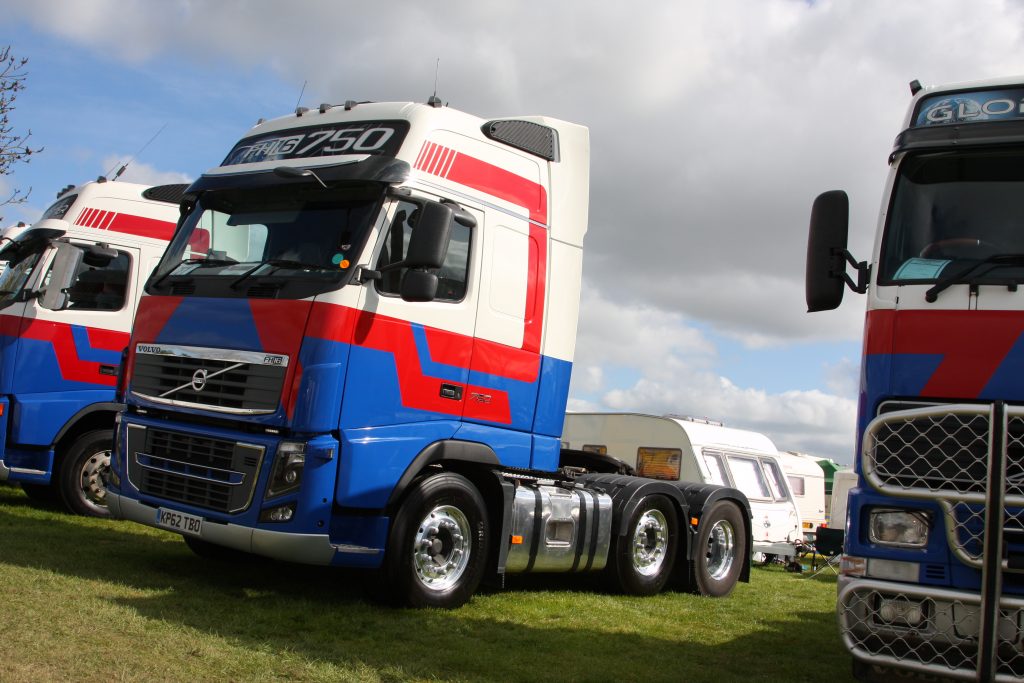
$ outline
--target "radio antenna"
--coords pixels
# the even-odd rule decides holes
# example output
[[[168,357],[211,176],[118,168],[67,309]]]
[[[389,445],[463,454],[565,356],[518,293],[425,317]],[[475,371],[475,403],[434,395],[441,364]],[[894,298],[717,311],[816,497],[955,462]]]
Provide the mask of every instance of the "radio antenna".
[[[295,109],[298,109],[300,105],[303,94],[308,81],[304,80],[299,96],[296,103]]]
[[[118,168],[116,172],[111,179],[111,181],[116,181],[126,170],[129,165],[158,137],[167,126],[165,122],[152,137],[126,162]],[[107,175],[114,171],[114,168],[111,168]]]
[[[436,61],[435,68],[435,77],[434,90],[432,96],[428,100],[428,105],[434,107],[441,107],[441,100],[437,96],[437,89],[439,66],[439,56]]]

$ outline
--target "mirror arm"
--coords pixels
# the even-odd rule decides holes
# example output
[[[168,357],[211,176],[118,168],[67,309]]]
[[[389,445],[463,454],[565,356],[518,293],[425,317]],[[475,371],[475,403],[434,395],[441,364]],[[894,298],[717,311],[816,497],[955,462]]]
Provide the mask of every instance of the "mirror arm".
[[[365,284],[365,283],[381,279],[384,268],[378,270],[374,270],[364,266],[359,266],[358,270],[355,277],[355,281],[359,284]]]
[[[833,268],[830,272],[830,276],[842,279],[853,292],[860,294],[866,293],[870,276],[870,267],[866,261],[857,261],[847,249],[832,249]],[[847,263],[858,273],[856,283],[846,270]]]

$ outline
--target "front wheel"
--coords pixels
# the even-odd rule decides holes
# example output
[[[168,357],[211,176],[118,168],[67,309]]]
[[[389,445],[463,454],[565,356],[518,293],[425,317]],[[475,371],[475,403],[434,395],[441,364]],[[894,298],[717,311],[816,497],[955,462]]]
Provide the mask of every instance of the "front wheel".
[[[384,589],[392,600],[415,607],[455,608],[467,602],[475,591],[482,577],[488,549],[488,522],[484,501],[472,483],[463,476],[452,473],[443,473],[421,480],[413,489],[400,508],[390,534],[383,569]]]
[[[734,588],[741,571],[747,545],[746,533],[740,511],[736,505],[727,501],[717,501],[702,517],[698,533],[692,572],[694,592],[704,596],[717,597],[727,596]]]
[[[635,595],[652,595],[661,591],[671,575],[678,546],[678,522],[675,508],[669,499],[660,495],[652,495],[644,498],[631,513],[626,525],[627,533],[618,538],[613,552],[615,577],[618,587],[625,593]]]
[[[103,429],[89,432],[82,435],[71,445],[60,466],[59,479],[60,494],[69,510],[74,513],[86,516],[99,517],[110,517],[110,512],[106,503],[106,478],[109,474],[113,435],[112,430]]]

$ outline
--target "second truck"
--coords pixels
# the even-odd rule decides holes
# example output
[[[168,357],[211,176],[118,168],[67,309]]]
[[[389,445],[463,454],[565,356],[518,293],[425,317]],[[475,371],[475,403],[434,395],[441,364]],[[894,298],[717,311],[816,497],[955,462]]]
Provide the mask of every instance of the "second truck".
[[[725,595],[749,576],[750,508],[742,492],[729,487],[627,476],[620,462],[576,452],[567,466],[560,440],[574,350],[589,192],[589,144],[587,128],[541,116],[486,120],[430,103],[353,103],[307,110],[257,125],[188,190],[182,205],[182,220],[139,305],[122,380],[127,406],[120,420],[107,497],[113,515],[176,532],[200,555],[221,555],[226,550],[314,564],[378,568],[392,596],[414,606],[456,607],[470,598],[483,578],[499,581],[513,572],[606,572],[624,592],[652,594],[671,584],[709,595]]]

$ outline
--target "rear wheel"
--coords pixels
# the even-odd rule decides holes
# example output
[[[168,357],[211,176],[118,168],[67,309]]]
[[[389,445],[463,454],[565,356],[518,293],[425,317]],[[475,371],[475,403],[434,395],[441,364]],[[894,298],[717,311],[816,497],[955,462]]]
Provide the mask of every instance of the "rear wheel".
[[[631,514],[627,523],[627,534],[616,539],[616,546],[613,552],[615,577],[619,588],[626,593],[636,595],[650,595],[660,592],[670,577],[675,559],[678,541],[678,521],[674,506],[666,497],[659,495],[645,497]]]
[[[698,594],[713,597],[724,597],[733,590],[740,574],[748,543],[741,513],[735,504],[727,501],[717,501],[702,517],[698,533],[696,551],[693,563],[693,589]]]
[[[109,475],[111,451],[113,444],[113,431],[108,429],[86,432],[71,445],[61,463],[58,477],[60,494],[69,510],[74,513],[86,516],[99,517],[109,517],[110,513],[106,503],[106,479]]]
[[[483,498],[471,482],[459,474],[442,473],[420,480],[400,507],[390,534],[384,563],[382,591],[387,591],[389,601],[420,607],[455,608],[467,602],[475,591],[482,577],[487,554],[488,522]]]

